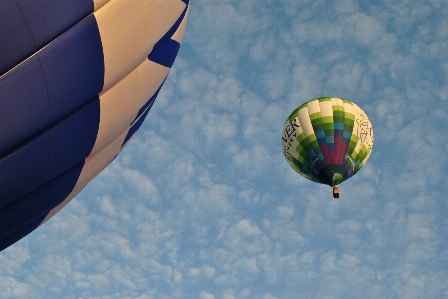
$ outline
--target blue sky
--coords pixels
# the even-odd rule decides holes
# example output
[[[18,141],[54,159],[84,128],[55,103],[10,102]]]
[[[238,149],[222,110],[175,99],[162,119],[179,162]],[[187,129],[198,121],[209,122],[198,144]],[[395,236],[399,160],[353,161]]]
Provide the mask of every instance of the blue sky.
[[[0,253],[0,298],[198,298],[202,299],[285,298],[448,298],[448,195],[447,161],[448,143],[448,4],[443,0],[414,1],[199,0],[193,1],[183,43],[176,62],[145,123],[124,151],[65,208],[36,231]],[[308,181],[290,169],[282,154],[280,138],[284,121],[301,103],[320,96],[339,96],[353,101],[367,113],[375,131],[374,151],[367,164],[357,175],[341,185],[341,199],[332,199],[330,187]]]

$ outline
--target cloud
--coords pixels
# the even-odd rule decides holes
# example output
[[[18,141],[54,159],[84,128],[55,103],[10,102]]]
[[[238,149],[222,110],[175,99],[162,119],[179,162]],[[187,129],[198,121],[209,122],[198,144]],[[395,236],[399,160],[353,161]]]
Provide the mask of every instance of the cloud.
[[[443,298],[447,296],[446,210],[448,202],[445,195],[448,141],[446,131],[448,106],[446,5],[444,1],[381,1],[376,3],[341,1],[328,5],[327,1],[256,1],[199,1],[192,3],[185,39],[176,62],[144,124],[122,153],[64,209],[39,229],[0,254],[0,296],[7,298],[36,297],[127,298]],[[355,176],[341,185],[341,199],[331,198],[331,188],[305,179],[291,169],[284,159],[280,145],[281,129],[289,113],[305,101],[324,95],[338,95],[354,101],[367,113],[374,127],[375,141],[372,155],[366,166]]]
[[[203,299],[215,299],[215,297],[210,293],[204,292],[206,291],[201,291],[200,294],[200,298]]]
[[[4,298],[29,298],[29,296],[33,294],[33,290],[32,286],[21,282],[11,277],[0,277],[0,283],[3,287],[0,291],[0,295]]]

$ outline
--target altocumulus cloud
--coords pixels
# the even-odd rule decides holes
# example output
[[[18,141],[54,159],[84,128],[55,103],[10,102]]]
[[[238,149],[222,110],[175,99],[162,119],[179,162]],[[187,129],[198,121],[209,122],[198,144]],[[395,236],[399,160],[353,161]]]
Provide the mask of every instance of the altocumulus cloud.
[[[179,56],[146,121],[121,155],[62,211],[35,232],[0,254],[0,297],[7,298],[290,298],[446,298],[448,294],[447,186],[448,44],[447,1],[284,1],[228,0],[221,1],[199,0],[192,3],[189,22]],[[280,134],[284,121],[291,111],[305,101],[324,95],[340,96],[356,102],[369,116],[375,131],[373,154],[364,169],[341,186],[342,196],[338,200],[331,198],[330,188],[307,181],[291,170],[281,155]]]

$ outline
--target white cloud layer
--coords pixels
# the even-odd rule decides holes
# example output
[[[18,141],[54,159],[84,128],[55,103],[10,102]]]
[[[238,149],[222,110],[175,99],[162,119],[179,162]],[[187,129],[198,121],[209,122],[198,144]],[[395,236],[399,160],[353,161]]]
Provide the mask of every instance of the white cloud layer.
[[[444,1],[347,1],[245,0],[198,0],[192,2],[188,26],[178,58],[145,123],[123,153],[64,209],[32,234],[0,253],[0,298],[198,298],[204,299],[283,298],[448,298],[448,199],[447,195],[448,125],[448,4]],[[340,96],[356,102],[368,115],[376,132],[373,153],[364,169],[341,186],[341,199],[332,199],[330,188],[307,181],[289,168],[281,153],[280,134],[284,121],[291,111],[305,101],[324,95]]]

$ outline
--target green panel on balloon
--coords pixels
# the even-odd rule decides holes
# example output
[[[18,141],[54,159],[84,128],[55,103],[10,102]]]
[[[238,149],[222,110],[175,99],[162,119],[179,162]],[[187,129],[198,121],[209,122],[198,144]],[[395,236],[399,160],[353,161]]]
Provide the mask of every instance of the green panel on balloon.
[[[282,144],[284,156],[293,169],[306,178],[316,182],[333,186],[337,185],[354,175],[362,168],[371,154],[374,138],[372,126],[365,112],[355,104],[347,100],[334,97],[322,97],[306,102],[293,111],[285,123],[282,133]]]

